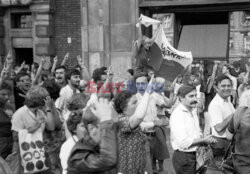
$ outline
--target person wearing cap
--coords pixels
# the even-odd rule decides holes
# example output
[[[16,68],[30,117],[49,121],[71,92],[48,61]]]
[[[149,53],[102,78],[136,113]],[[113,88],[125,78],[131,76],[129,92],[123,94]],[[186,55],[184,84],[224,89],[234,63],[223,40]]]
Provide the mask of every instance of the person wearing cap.
[[[146,136],[147,140],[145,144],[146,152],[146,170],[148,174],[152,174],[153,173],[152,166],[152,155],[153,149],[155,142],[155,137],[156,135],[155,130],[155,126],[164,126],[168,125],[168,121],[165,119],[158,119],[157,116],[157,109],[156,105],[161,106],[165,105],[165,101],[160,100],[158,97],[153,97],[153,93],[150,97],[150,98],[148,106],[145,117],[144,118],[140,125],[141,128],[143,132]],[[147,88],[147,85],[148,81],[146,76],[141,76],[136,79],[136,85],[137,91],[136,96],[139,102],[142,100]]]
[[[218,162],[221,161],[221,160],[225,153],[228,146],[229,142],[226,138],[226,129],[235,111],[235,109],[233,105],[230,100],[231,93],[232,87],[232,83],[231,79],[227,76],[225,75],[221,75],[216,78],[215,83],[215,88],[217,92],[217,93],[213,99],[210,103],[208,107],[208,112],[210,116],[210,126],[212,131],[212,135],[217,139],[217,143],[215,143],[212,147],[214,158],[214,164],[216,165],[211,166],[212,171],[213,170],[218,170]]]
[[[182,85],[179,89],[178,94],[180,101],[180,103],[171,115],[170,120],[171,142],[174,152],[172,159],[172,161],[176,174],[196,174],[196,152],[198,145],[209,144],[216,142],[211,136],[206,136],[208,137],[201,138],[202,134],[199,125],[199,121],[196,110],[197,99],[196,96],[196,88],[192,86]]]

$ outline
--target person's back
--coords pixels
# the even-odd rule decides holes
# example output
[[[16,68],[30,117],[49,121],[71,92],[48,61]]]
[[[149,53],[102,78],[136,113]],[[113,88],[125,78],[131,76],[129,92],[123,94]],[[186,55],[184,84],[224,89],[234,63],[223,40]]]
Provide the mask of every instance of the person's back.
[[[235,154],[237,155],[244,156],[248,158],[249,163],[250,165],[250,108],[248,108],[242,116],[242,117],[240,121],[240,126],[235,137],[236,139],[235,150]]]
[[[228,139],[232,139],[234,134],[235,134],[234,140],[231,141],[235,141],[234,152],[233,164],[235,172],[235,173],[240,174],[244,174],[249,173],[250,169],[250,108],[246,107],[242,106],[244,107],[238,107],[235,113],[233,118],[231,120],[227,130],[227,137]]]

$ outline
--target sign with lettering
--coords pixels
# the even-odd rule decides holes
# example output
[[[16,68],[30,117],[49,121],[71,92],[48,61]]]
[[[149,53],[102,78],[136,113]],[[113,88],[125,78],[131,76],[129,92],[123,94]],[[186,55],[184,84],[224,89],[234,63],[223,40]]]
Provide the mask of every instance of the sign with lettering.
[[[162,26],[160,26],[159,31],[156,38],[154,43],[150,48],[147,55],[148,56],[147,60],[149,65],[154,69],[157,75],[162,77],[166,79],[167,80],[172,81],[187,68],[191,64],[193,60],[192,53],[190,52],[185,52],[177,50],[170,44],[163,30]]]

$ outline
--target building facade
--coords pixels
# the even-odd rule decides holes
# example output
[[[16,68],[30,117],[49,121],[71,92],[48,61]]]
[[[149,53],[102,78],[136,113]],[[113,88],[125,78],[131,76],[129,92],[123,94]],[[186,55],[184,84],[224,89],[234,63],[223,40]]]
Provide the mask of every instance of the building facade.
[[[72,66],[76,64],[76,56],[81,55],[84,59],[91,72],[96,68],[105,65],[113,65],[113,69],[118,76],[123,74],[132,64],[131,53],[132,46],[131,44],[135,37],[136,30],[135,25],[138,14],[138,1],[136,0],[55,0],[0,0],[0,54],[2,57],[2,61],[8,50],[12,50],[16,63],[20,64],[24,61],[29,64],[34,61],[38,63],[42,56],[46,57],[48,61],[52,60],[52,57],[57,55],[61,61],[67,52],[70,54],[68,64]]]
[[[16,63],[20,64],[24,61],[27,63],[38,62],[44,55],[49,63],[56,54],[60,62],[68,51],[70,53],[68,64],[72,66],[76,64],[76,56],[81,55],[84,59],[91,73],[96,67],[113,65],[113,69],[118,77],[123,76],[125,71],[133,66],[132,49],[132,41],[136,39],[137,35],[137,30],[135,26],[140,13],[157,19],[164,20],[165,31],[168,38],[174,46],[182,51],[192,51],[196,60],[235,60],[243,57],[248,59],[250,51],[250,16],[248,11],[250,4],[249,0],[226,0],[222,1],[218,0],[0,0],[0,55],[3,61],[9,49],[12,50]],[[203,40],[211,40],[212,43],[217,43],[216,39],[220,39],[220,49],[216,48],[212,51],[207,51],[211,42],[206,45]],[[144,28],[143,34],[151,36],[155,28]],[[215,25],[211,29],[214,33],[214,37],[210,37],[204,31],[210,28],[210,24]],[[191,28],[195,25],[204,25],[208,25],[204,28]],[[195,30],[199,31],[201,36],[191,32]],[[202,38],[203,42],[199,45],[199,40],[192,38]],[[186,43],[198,43],[194,45]],[[203,45],[203,47],[196,46]]]

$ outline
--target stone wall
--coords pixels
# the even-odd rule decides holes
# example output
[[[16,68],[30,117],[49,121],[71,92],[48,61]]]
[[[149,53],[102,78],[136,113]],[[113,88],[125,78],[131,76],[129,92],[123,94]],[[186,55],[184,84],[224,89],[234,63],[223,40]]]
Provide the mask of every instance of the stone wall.
[[[132,42],[135,38],[135,25],[138,14],[138,4],[137,0],[93,0],[89,1],[85,0],[81,0],[82,22],[82,49],[84,58],[86,63],[89,67],[91,74],[95,68],[102,66],[106,66],[113,65],[113,69],[117,76],[124,76],[124,72],[132,66],[132,52]]]
[[[71,66],[72,66],[76,64],[76,57],[77,55],[81,55],[81,11],[80,0],[55,0],[55,8],[53,16],[54,30],[54,42],[56,50],[56,54],[58,57],[60,62],[68,51],[70,53],[69,58],[70,56],[70,60],[66,63]],[[71,38],[71,44],[68,43],[68,37]]]

